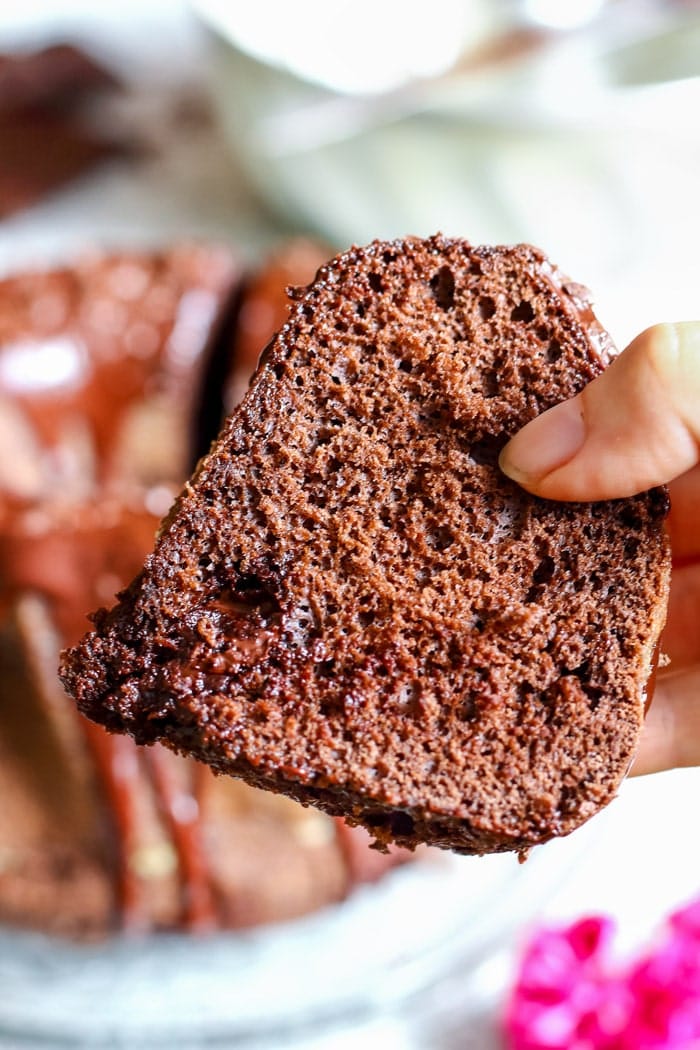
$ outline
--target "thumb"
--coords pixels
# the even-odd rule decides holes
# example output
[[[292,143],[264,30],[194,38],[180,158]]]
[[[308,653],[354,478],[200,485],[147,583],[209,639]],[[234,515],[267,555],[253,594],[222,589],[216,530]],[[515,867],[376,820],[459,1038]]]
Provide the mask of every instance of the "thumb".
[[[504,448],[499,461],[503,472],[535,495],[557,500],[597,500],[626,497],[674,479],[699,461],[700,423],[700,322],[659,325],[645,331],[598,377],[577,396],[550,409],[526,425]]]

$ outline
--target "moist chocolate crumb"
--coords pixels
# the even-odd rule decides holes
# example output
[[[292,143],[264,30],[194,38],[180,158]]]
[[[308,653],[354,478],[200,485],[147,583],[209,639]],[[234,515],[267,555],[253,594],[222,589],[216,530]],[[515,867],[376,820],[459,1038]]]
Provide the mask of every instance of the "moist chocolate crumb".
[[[559,504],[533,498],[501,474],[496,458],[505,441],[532,417],[577,392],[603,370],[614,350],[580,286],[570,284],[531,246],[479,247],[438,236],[355,247],[323,267],[309,288],[297,294],[289,320],[265,353],[252,386],[165,521],[154,553],[114,610],[95,614],[95,630],[63,655],[62,680],[88,716],[143,743],[161,740],[251,784],[277,791],[365,826],[380,844],[425,842],[465,853],[517,851],[571,831],[612,799],[633,758],[643,720],[645,690],[665,612],[670,560],[663,522],[669,504],[664,490],[596,504]]]

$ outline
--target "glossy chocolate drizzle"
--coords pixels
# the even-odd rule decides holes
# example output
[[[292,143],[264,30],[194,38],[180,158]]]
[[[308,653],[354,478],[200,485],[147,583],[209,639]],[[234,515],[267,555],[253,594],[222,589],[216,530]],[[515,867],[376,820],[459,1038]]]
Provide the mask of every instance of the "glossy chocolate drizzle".
[[[100,581],[108,581],[116,591],[127,584],[138,570],[150,546],[159,519],[142,507],[116,505],[111,501],[55,510],[52,522],[47,509],[6,500],[0,520],[0,577],[7,600],[27,592],[39,593],[45,601],[62,645],[74,644],[89,626],[85,612],[105,603],[111,597],[100,592]],[[193,761],[172,758],[159,744],[143,754],[131,738],[108,733],[79,714],[71,701],[65,702],[79,724],[97,773],[117,843],[117,866],[116,877],[122,925],[126,930],[139,931],[149,927],[142,880],[131,863],[139,844],[139,794],[147,783],[151,789],[177,859],[182,926],[194,930],[212,929],[217,923],[216,905],[203,841],[196,785],[199,771]],[[174,778],[171,764],[174,760],[182,767],[182,777]],[[35,531],[42,521],[45,530]]]

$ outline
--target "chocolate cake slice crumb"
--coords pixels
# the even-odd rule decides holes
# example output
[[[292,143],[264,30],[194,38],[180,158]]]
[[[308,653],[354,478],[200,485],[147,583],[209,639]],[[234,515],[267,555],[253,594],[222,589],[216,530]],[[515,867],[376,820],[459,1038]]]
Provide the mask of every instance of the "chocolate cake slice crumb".
[[[612,799],[632,760],[643,722],[647,686],[666,607],[670,559],[663,523],[668,505],[665,489],[596,504],[559,504],[533,498],[501,474],[496,457],[508,438],[536,414],[573,395],[604,369],[614,351],[581,286],[565,280],[540,251],[529,246],[481,247],[439,236],[355,247],[324,266],[308,289],[297,292],[290,318],[265,353],[251,388],[166,519],[153,554],[114,610],[96,613],[95,630],[63,655],[62,678],[84,712],[110,729],[194,755],[215,769],[363,824],[382,845],[428,843],[466,853],[518,851],[571,831]]]

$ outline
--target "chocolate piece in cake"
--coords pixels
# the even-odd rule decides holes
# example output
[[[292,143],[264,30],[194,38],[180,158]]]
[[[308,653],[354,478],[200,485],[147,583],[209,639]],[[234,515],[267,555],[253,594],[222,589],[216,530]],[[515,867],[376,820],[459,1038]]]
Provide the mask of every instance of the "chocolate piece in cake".
[[[645,690],[665,613],[670,561],[663,525],[668,499],[663,489],[615,502],[569,505],[535,499],[502,475],[496,459],[507,439],[534,416],[575,393],[603,370],[613,350],[583,291],[563,277],[531,246],[473,248],[464,241],[433,237],[356,247],[323,267],[264,356],[251,389],[166,519],[154,553],[115,609],[95,616],[95,631],[63,656],[63,680],[85,713],[115,731],[191,753],[215,768],[367,826],[381,844],[426,842],[466,853],[520,850],[571,831],[612,799],[632,760],[643,722]]]

